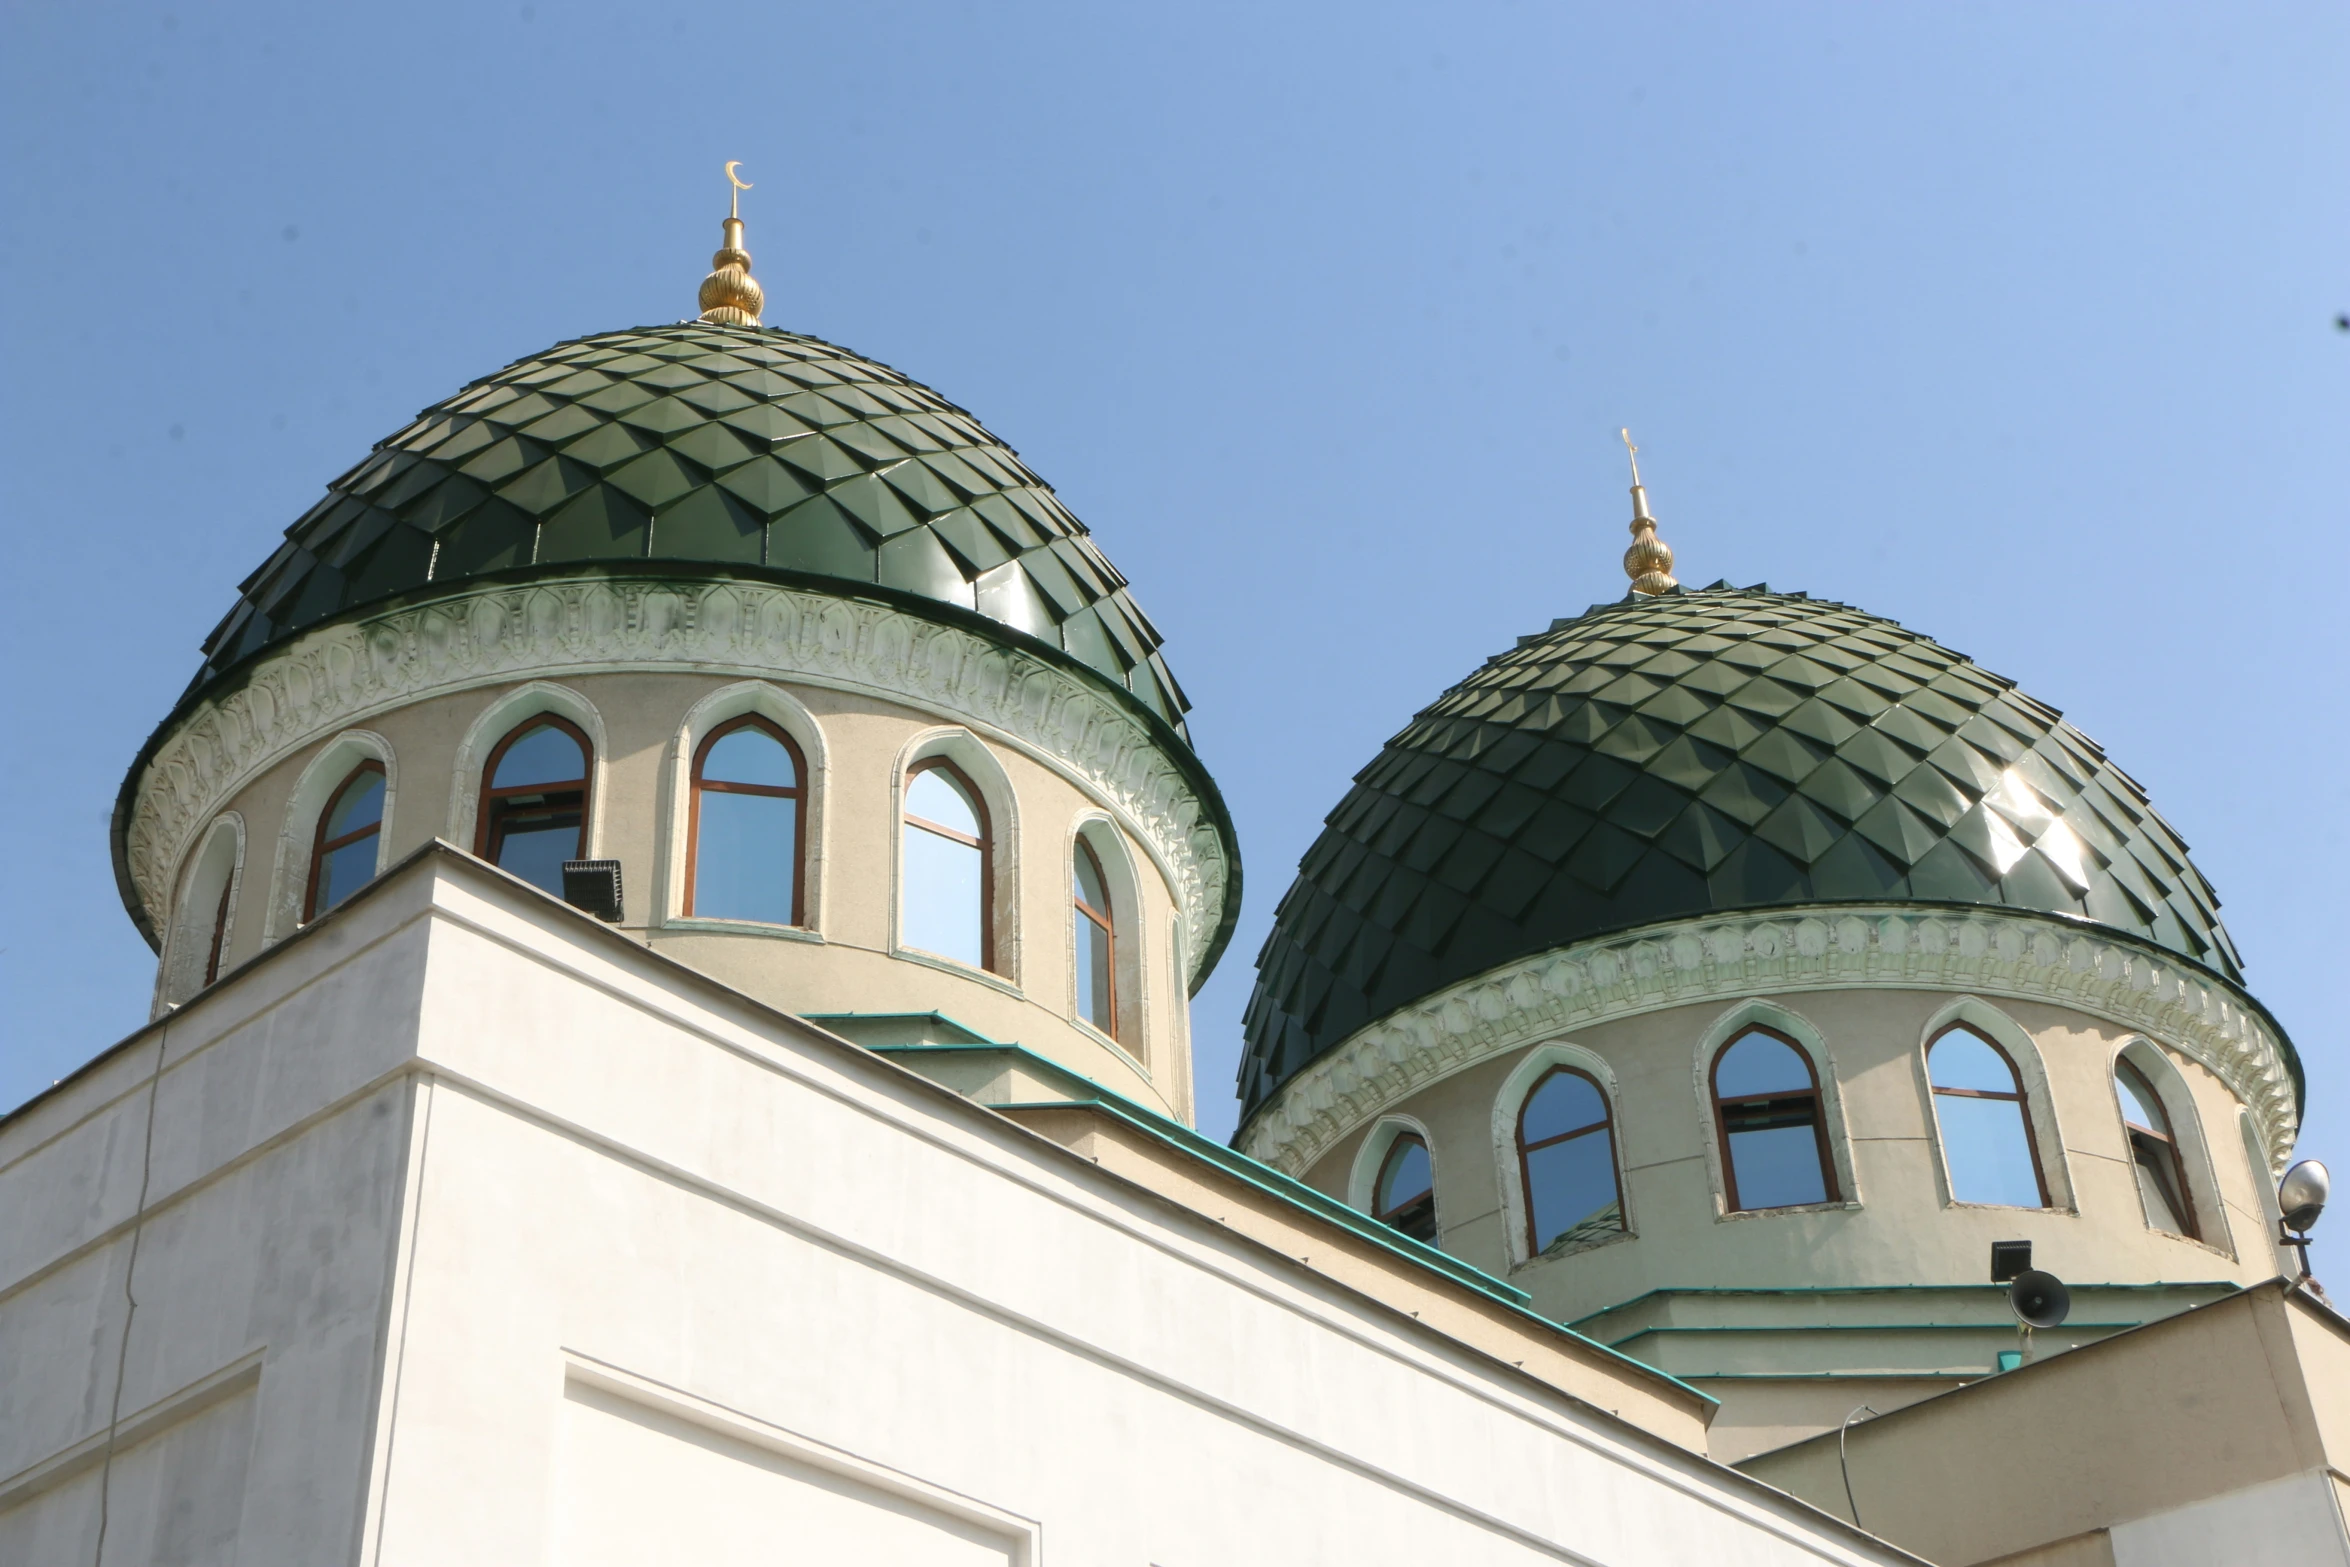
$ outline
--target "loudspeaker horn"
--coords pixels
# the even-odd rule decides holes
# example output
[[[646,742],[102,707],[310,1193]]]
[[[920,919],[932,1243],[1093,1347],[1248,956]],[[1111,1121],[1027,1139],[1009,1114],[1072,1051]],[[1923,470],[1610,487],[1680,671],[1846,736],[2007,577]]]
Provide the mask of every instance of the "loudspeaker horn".
[[[2061,1325],[2069,1315],[2071,1300],[2068,1288],[2053,1275],[2041,1270],[2027,1270],[2016,1277],[2010,1285],[2009,1302],[2013,1313],[2025,1327],[2035,1329],[2051,1329]]]

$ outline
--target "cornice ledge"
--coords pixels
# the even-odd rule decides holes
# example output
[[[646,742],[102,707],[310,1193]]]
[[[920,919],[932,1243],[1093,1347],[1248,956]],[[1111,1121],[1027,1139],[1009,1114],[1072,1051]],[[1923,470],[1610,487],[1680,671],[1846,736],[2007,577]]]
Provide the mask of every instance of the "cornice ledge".
[[[1925,989],[2055,1002],[2157,1038],[2214,1071],[2250,1109],[2273,1166],[2281,1170],[2299,1128],[2293,1088],[2282,1045],[2264,1019],[2232,987],[2206,972],[2074,922],[2016,910],[1963,911],[1857,904],[1686,919],[1561,948],[1498,967],[1392,1012],[1353,1034],[1303,1068],[1243,1130],[1237,1142],[1243,1152],[1298,1177],[1349,1132],[1420,1087],[1491,1057],[1611,1020],[1682,1005],[1819,989]]]
[[[422,698],[510,680],[624,669],[690,670],[804,681],[885,696],[996,733],[1063,765],[1126,815],[1181,892],[1194,973],[1218,930],[1231,874],[1213,814],[1140,722],[1066,671],[1014,648],[882,604],[769,584],[621,578],[602,574],[481,589],[319,628],[264,656],[241,686],[197,705],[157,747],[139,779],[125,838],[130,878],[159,930],[167,922],[172,875],[192,842],[239,787],[292,752],[372,714]]]

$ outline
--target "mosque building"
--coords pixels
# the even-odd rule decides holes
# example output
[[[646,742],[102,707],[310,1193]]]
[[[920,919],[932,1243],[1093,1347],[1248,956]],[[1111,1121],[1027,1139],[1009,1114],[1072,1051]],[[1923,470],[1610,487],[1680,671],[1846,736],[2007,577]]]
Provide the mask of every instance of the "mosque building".
[[[1247,1010],[1234,1146],[1195,1131],[1190,999],[1223,955],[1241,902],[1240,848],[1154,625],[1085,528],[1009,446],[928,386],[836,346],[767,325],[738,207],[689,321],[582,336],[478,379],[375,446],[252,573],[122,784],[111,833],[123,904],[158,954],[152,1023],[0,1121],[0,1563],[1097,1563],[2350,1564],[2350,1332],[2293,1256],[2278,1192],[2303,1109],[2295,1047],[2249,989],[2211,888],[2140,786],[2057,712],[1921,633],[1804,593],[1678,583],[1634,459],[1627,595],[1519,639],[1419,712],[1355,777],[1281,899]],[[2020,1332],[2008,1274],[2056,1274],[2071,1308]]]

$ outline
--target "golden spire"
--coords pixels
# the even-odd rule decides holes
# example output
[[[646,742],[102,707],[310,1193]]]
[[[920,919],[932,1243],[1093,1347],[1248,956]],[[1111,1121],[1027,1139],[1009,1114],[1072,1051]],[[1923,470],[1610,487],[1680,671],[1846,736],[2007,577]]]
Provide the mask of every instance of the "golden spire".
[[[1633,591],[1650,595],[1661,594],[1679,586],[1670,573],[1674,560],[1673,550],[1656,536],[1656,521],[1650,513],[1637,465],[1637,447],[1629,439],[1628,428],[1620,431],[1631,462],[1634,515],[1629,528],[1635,540],[1623,556],[1623,564]]]
[[[725,163],[725,174],[732,188],[729,217],[724,221],[722,246],[713,257],[713,270],[703,281],[699,290],[700,320],[713,323],[758,326],[764,301],[762,286],[750,275],[751,256],[743,246],[743,226],[739,216],[739,192],[753,187],[738,177],[739,159]]]

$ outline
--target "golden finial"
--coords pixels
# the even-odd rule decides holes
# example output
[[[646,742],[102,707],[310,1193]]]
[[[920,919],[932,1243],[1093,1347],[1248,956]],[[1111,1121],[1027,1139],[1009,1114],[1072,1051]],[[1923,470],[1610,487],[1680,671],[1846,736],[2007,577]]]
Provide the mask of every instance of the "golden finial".
[[[722,324],[758,326],[764,301],[763,289],[750,274],[751,256],[743,246],[743,226],[739,216],[739,193],[753,186],[738,177],[739,159],[726,162],[725,173],[731,188],[729,217],[724,221],[722,246],[713,257],[713,270],[703,281],[699,290],[700,320]]]
[[[1634,541],[1623,556],[1623,564],[1633,591],[1650,595],[1660,594],[1679,586],[1670,573],[1674,560],[1673,550],[1656,536],[1656,521],[1650,513],[1637,464],[1637,446],[1631,442],[1627,428],[1620,430],[1631,464],[1634,513],[1630,526]]]

